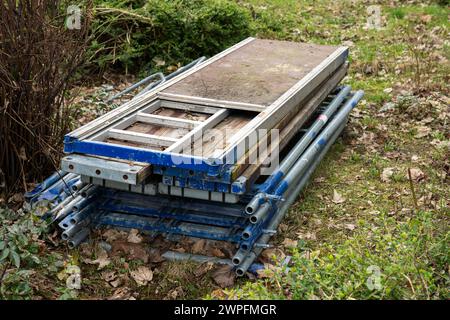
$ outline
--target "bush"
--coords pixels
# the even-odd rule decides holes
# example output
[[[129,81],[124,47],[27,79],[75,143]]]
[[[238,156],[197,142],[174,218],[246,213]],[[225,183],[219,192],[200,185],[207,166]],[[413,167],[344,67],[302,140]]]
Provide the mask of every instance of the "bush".
[[[175,64],[184,64],[203,55],[211,56],[247,37],[250,33],[250,18],[246,10],[240,7],[235,2],[219,0],[150,0],[146,1],[96,1],[95,16],[93,28],[93,32],[96,39],[90,47],[91,56],[94,64],[104,70],[111,67],[121,70],[136,72],[146,68],[165,67]]]
[[[65,27],[66,10],[69,4],[65,1],[53,0],[20,0],[6,0],[0,2],[0,156],[0,187],[9,190],[17,188],[26,182],[41,178],[55,168],[56,159],[59,154],[63,136],[68,130],[70,123],[69,109],[64,106],[64,95],[70,83],[70,79],[83,60],[83,55],[87,39],[88,19],[83,19],[80,29],[72,30]]]

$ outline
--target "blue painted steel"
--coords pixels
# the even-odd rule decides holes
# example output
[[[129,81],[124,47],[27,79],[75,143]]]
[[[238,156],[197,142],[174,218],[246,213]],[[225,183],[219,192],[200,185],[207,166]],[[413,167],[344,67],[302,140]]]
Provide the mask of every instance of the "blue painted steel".
[[[167,167],[176,167],[191,170],[205,172],[209,175],[220,175],[220,165],[211,164],[209,159],[207,160],[197,156],[192,156],[181,154],[167,153],[167,152],[135,148],[127,146],[111,144],[97,141],[81,140],[65,135],[64,152],[67,153],[77,153],[94,155],[126,160],[155,164]]]
[[[60,170],[54,173],[37,186],[31,191],[24,194],[24,198],[28,201],[40,194],[48,188],[55,184],[56,183],[63,177],[67,174],[67,173]]]
[[[240,241],[240,233],[238,232],[232,233],[227,229],[215,227],[208,227],[194,224],[169,222],[158,219],[133,215],[116,213],[117,212],[112,212],[100,216],[95,219],[95,222],[98,226],[103,225],[114,226],[124,228],[133,228],[146,231],[154,231],[164,233],[179,234],[187,236],[210,239],[214,240],[234,242],[235,243]]]
[[[154,217],[167,218],[173,219],[181,221],[191,222],[223,227],[228,227],[241,228],[245,226],[245,219],[241,218],[213,215],[215,214],[208,214],[204,213],[202,214],[186,210],[182,208],[170,208],[159,210],[152,208],[138,206],[129,204],[117,203],[113,200],[99,206],[99,209],[111,212],[120,212],[130,214]]]

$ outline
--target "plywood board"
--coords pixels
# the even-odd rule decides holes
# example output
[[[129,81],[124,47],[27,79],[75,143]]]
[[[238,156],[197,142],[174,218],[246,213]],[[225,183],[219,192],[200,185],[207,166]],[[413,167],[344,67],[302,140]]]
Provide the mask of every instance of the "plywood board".
[[[163,90],[162,93],[166,93],[226,101],[255,104],[267,106],[271,104],[336,50],[335,46],[330,46],[282,41],[256,39],[239,49],[221,58],[216,62],[201,69],[189,76]]]

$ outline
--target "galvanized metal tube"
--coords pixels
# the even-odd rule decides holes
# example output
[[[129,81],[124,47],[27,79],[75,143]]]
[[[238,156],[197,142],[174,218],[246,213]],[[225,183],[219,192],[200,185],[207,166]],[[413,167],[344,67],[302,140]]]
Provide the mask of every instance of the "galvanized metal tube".
[[[295,200],[300,192],[304,187],[312,174],[331,146],[340,134],[345,126],[343,124],[336,132],[333,137],[329,140],[329,144],[323,149],[316,162],[312,163],[311,167],[307,171],[299,180],[288,192],[289,196],[279,209],[279,210],[269,223],[267,229],[276,230],[288,209]],[[263,249],[263,246],[253,248],[251,251],[245,251],[243,250],[238,258],[239,263],[235,271],[237,276],[243,276],[249,267],[259,255]],[[267,244],[272,234],[265,233],[258,239],[257,243],[262,244]],[[233,262],[236,255],[232,258]]]
[[[264,220],[271,211],[272,210],[272,206],[269,202],[265,202],[253,215],[249,217],[249,221],[253,224],[256,224],[261,221]]]
[[[68,221],[72,224],[77,224],[88,216],[94,208],[94,204],[90,204],[88,205],[80,211],[78,212],[74,212],[74,213],[70,215],[70,220]]]
[[[242,261],[246,258],[249,253],[250,252],[243,250],[241,247],[235,254],[232,258],[232,261],[233,265],[237,266],[241,264]]]
[[[281,207],[271,220],[266,229],[271,230],[276,230],[290,206],[295,200],[300,192],[307,183],[310,177],[329,149],[345,127],[347,117],[350,112],[346,112],[346,116],[341,119],[341,124],[339,126],[328,140],[314,162],[310,166],[303,175],[297,177],[295,183],[291,184],[286,192],[287,196]],[[247,256],[240,266],[236,267],[236,274],[240,276],[244,275],[248,268],[262,251],[262,247],[257,246]],[[364,93],[360,90],[355,93],[351,99],[347,102],[345,106],[350,109],[355,107],[358,102],[362,97]],[[265,232],[258,240],[257,243],[262,244],[267,244],[270,239],[271,235]]]
[[[74,207],[81,201],[85,198],[81,196],[83,192],[91,187],[91,185],[86,185],[83,189],[79,191],[80,195],[78,195],[74,198],[72,198],[72,200],[58,208],[52,209],[53,212],[53,209],[55,214],[56,212],[56,217],[52,220],[54,221],[64,219],[68,214],[72,212]]]
[[[77,232],[85,227],[87,227],[91,221],[92,220],[88,217],[78,223],[71,226],[63,232],[62,232],[61,236],[63,240],[67,240],[75,235]]]
[[[81,181],[78,181],[72,185],[72,190],[76,192],[81,190],[86,184],[87,183],[85,183],[80,180]]]
[[[89,188],[87,188],[80,193],[82,197],[86,198],[93,194],[97,191],[98,187],[99,186],[93,185],[89,185]]]
[[[157,77],[161,78],[158,80],[164,82],[165,78],[163,73],[159,72],[157,73],[151,74],[151,75],[137,82],[129,87],[118,93],[112,97],[107,100],[107,103],[109,103],[123,95],[128,93],[142,85]]]
[[[347,117],[350,112],[362,97],[364,92],[360,90],[355,93],[344,105],[333,118],[329,124],[319,135],[301,156],[277,186],[275,191],[273,194],[276,196],[282,196],[289,186],[292,181],[293,181],[306,170],[311,162],[322,149],[328,140]]]
[[[254,214],[258,208],[266,199],[265,194],[271,191],[279,182],[300,156],[301,155],[334,113],[341,104],[345,98],[350,92],[350,86],[345,86],[330,103],[293,148],[283,160],[277,170],[266,181],[262,190],[256,194],[246,207],[246,214]]]
[[[230,259],[224,259],[220,258],[194,254],[187,253],[183,253],[172,251],[166,251],[161,255],[164,259],[177,261],[184,260],[192,261],[200,263],[210,262],[215,263],[221,264],[228,265],[232,266],[233,265]]]
[[[70,249],[72,249],[76,247],[88,237],[90,232],[89,228],[85,228],[83,229],[82,229],[71,238],[68,241],[68,245]]]

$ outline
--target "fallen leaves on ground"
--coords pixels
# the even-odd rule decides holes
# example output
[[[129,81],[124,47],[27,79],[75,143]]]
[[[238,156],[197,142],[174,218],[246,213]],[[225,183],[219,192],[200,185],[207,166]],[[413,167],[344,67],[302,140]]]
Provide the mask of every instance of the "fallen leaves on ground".
[[[127,240],[128,242],[137,244],[142,242],[143,239],[141,235],[139,235],[139,230],[135,229],[131,229],[127,238]]]
[[[213,279],[217,285],[218,285],[222,288],[230,287],[234,285],[235,279],[235,274],[232,267],[228,265],[222,265],[215,270],[212,275]]]
[[[332,202],[336,204],[339,204],[345,202],[346,199],[338,192],[335,190],[333,190],[333,195]]]
[[[286,256],[282,250],[278,248],[270,248],[263,250],[260,255],[262,261],[263,260],[265,262],[281,262]]]
[[[413,181],[418,182],[424,179],[425,177],[425,175],[423,171],[417,168],[411,168],[410,170],[411,178]],[[409,175],[407,171],[406,176],[409,180]]]
[[[296,240],[294,240],[287,238],[286,237],[282,243],[283,246],[287,248],[296,248],[298,244],[298,241]]]
[[[127,241],[117,241],[112,244],[112,252],[113,254],[117,254],[117,252],[122,252],[128,256],[126,257],[130,260],[135,260],[137,259],[142,261],[146,264],[149,260],[149,255],[147,251],[143,245],[134,243],[131,243]]]
[[[384,168],[381,174],[381,180],[384,182],[390,182],[391,178],[394,173],[395,168],[391,167],[387,167],[389,168]]]
[[[84,262],[88,264],[98,264],[98,265],[97,269],[100,270],[107,266],[111,263],[111,261],[108,256],[108,254],[105,249],[99,248],[98,247],[97,254],[97,258],[94,260],[87,258],[84,259]]]
[[[204,239],[199,239],[193,244],[192,249],[192,253],[197,254],[202,253],[202,252],[204,249],[206,242],[206,240]]]
[[[135,280],[138,285],[139,286],[143,286],[145,285],[153,279],[153,273],[148,267],[144,266],[140,266],[135,270],[130,272],[131,277]]]

